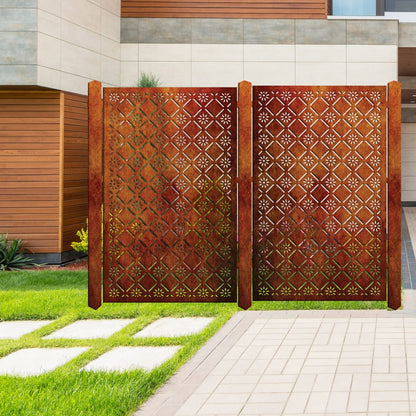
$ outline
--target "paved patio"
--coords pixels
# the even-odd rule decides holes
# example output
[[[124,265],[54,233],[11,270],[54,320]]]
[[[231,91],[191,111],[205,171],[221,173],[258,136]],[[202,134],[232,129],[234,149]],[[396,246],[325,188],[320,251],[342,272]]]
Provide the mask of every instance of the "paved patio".
[[[237,314],[166,384],[136,412],[134,416],[205,416],[224,415],[228,416],[295,415],[416,416],[416,290],[416,266],[412,243],[416,241],[416,208],[406,208],[403,218],[403,243],[402,256],[404,299],[404,308],[397,311],[372,310],[356,311],[272,311],[265,312],[245,311]]]

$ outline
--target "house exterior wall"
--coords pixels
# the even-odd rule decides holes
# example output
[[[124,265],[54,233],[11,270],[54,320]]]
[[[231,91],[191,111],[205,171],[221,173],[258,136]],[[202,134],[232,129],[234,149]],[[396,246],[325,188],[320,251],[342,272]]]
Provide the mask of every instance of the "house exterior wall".
[[[1,90],[0,95],[0,164],[1,168],[0,183],[0,233],[9,233],[9,238],[23,239],[24,247],[31,252],[40,253],[54,253],[60,251],[59,213],[60,207],[60,91],[22,90]]]
[[[221,1],[187,0],[177,1],[161,0],[150,2],[146,0],[121,0],[121,13],[122,17],[147,17],[152,18],[177,17],[232,18],[326,18],[327,10],[327,4],[326,0],[299,0],[295,2],[291,1],[279,0],[273,2],[257,0],[237,0]]]
[[[256,84],[287,85],[384,85],[397,77],[398,22],[385,20],[352,20],[238,19],[152,19],[130,18],[121,20],[121,86],[133,86],[142,72],[151,72],[159,76],[164,86],[213,86],[217,87],[234,86],[244,78]]]
[[[101,80],[105,86],[118,86],[120,82],[120,0],[70,0],[38,0],[37,16],[38,24],[37,57],[37,85],[83,94],[87,94],[87,85],[89,81],[94,79]]]
[[[37,77],[37,0],[1,0],[0,5],[0,85],[36,85]]]
[[[63,103],[62,103],[64,115],[63,124],[63,131],[62,180],[61,184],[62,190],[62,228],[61,232],[62,244],[62,251],[66,251],[71,250],[71,243],[79,238],[76,237],[76,232],[82,228],[85,228],[88,215],[88,98],[87,96],[64,92],[63,97]]]

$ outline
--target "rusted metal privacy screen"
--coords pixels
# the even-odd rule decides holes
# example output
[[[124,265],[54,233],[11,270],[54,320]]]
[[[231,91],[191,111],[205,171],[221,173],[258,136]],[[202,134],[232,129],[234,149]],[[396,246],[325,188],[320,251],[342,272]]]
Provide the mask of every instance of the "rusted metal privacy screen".
[[[254,251],[253,255],[254,299],[333,300],[386,300],[386,89],[382,87],[254,87],[254,111],[253,115],[254,135]]]
[[[236,88],[196,89],[192,88],[176,89],[171,88],[161,89],[108,88],[104,91],[104,301],[236,301]]]

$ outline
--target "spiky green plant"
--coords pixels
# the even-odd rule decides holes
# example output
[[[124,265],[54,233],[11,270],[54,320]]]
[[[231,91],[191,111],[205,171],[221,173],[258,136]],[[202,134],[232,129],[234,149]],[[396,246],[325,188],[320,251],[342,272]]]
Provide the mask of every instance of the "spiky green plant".
[[[0,234],[0,271],[11,270],[17,270],[26,267],[34,266],[33,259],[26,257],[22,252],[22,240],[20,239],[8,241],[8,234]]]
[[[139,80],[137,84],[137,87],[159,87],[161,83],[160,79],[153,74],[151,73],[146,73],[142,72],[141,71]]]

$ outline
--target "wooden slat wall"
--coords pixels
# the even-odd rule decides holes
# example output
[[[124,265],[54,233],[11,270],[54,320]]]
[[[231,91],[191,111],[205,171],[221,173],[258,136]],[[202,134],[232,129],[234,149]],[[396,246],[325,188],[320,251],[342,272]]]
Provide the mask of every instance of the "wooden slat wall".
[[[286,18],[309,18],[324,19],[327,15],[327,0],[299,0],[295,1],[281,0],[259,0],[221,1],[184,0],[180,1],[164,0],[121,0],[121,17],[128,17],[189,18],[273,18],[277,19]]]
[[[85,228],[88,214],[88,97],[86,96],[64,92],[64,139],[63,162],[63,198],[62,221],[62,247],[63,251],[71,250],[71,242],[78,240],[75,233],[81,228]]]
[[[36,253],[45,253],[58,252],[59,248],[59,163],[60,107],[59,92],[39,91],[34,90],[22,91],[4,91],[0,92],[0,233],[9,233],[9,238],[21,238],[26,249]]]

